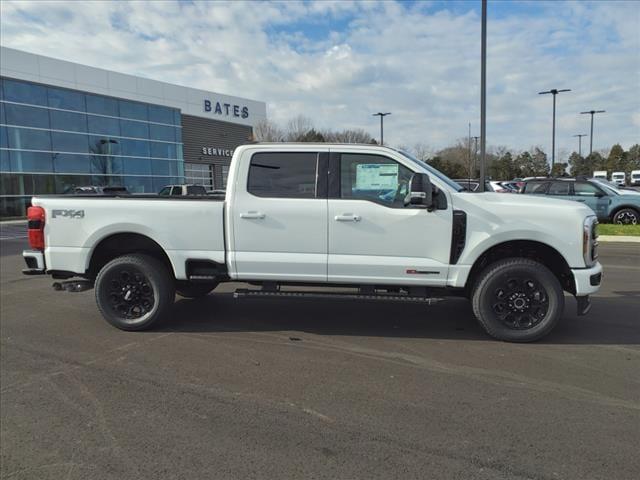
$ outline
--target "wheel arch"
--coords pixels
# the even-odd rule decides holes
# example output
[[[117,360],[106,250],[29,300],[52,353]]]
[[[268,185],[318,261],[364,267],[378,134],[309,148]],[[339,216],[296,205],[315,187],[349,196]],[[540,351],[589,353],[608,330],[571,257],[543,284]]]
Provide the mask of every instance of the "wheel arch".
[[[89,256],[88,264],[86,274],[88,278],[95,278],[102,267],[111,260],[122,255],[137,253],[148,255],[157,259],[162,262],[171,274],[175,277],[175,270],[164,248],[153,239],[143,234],[130,232],[121,232],[119,233],[113,233],[101,239],[95,246]]]
[[[570,266],[564,257],[559,251],[547,244],[536,240],[511,240],[494,245],[485,250],[476,260],[473,265],[467,278],[465,285],[466,293],[470,294],[473,286],[481,272],[489,265],[499,260],[510,257],[528,258],[539,262],[546,266],[556,277],[565,291],[575,294],[575,281]]]

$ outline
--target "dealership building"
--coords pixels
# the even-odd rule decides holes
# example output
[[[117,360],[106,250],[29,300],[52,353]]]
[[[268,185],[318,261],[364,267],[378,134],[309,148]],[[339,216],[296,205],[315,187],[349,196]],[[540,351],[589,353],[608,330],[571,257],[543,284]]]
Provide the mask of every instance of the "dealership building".
[[[234,148],[251,140],[254,124],[266,118],[266,106],[263,102],[185,87],[55,59],[0,46],[0,217],[23,216],[32,194],[67,194],[80,186],[124,186],[132,193],[157,193],[164,185],[188,183],[200,184],[211,190],[225,188],[229,164]]]

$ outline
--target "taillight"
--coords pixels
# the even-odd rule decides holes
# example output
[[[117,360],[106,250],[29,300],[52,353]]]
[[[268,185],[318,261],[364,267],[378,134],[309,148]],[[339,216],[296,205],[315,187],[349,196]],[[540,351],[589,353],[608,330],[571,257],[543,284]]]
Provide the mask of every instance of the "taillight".
[[[29,243],[32,249],[39,250],[44,250],[45,245],[44,238],[45,211],[42,207],[32,206],[27,209],[28,227],[28,233]]]

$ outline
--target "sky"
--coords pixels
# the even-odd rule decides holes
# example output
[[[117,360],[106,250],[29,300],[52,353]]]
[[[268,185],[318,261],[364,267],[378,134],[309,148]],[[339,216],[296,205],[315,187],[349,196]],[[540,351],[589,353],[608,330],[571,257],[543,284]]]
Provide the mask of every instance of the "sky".
[[[409,148],[421,142],[436,151],[466,136],[471,121],[473,135],[479,135],[480,91],[480,1],[385,1],[223,2],[167,1],[105,2],[0,1],[0,44],[25,51],[206,90],[265,101],[269,119],[282,124],[296,115],[308,116],[319,129],[361,128],[378,138],[380,122],[373,112],[393,112],[385,120],[385,143]],[[616,142],[627,148],[640,141],[640,1],[563,2],[523,2],[488,0],[487,103],[487,145],[506,146],[519,150],[539,146],[550,153],[552,97],[538,92],[555,88],[573,90],[557,95],[557,150],[561,157],[578,148],[574,134],[589,133],[589,116],[578,113],[587,110],[607,110],[595,118],[594,150],[607,149]]]

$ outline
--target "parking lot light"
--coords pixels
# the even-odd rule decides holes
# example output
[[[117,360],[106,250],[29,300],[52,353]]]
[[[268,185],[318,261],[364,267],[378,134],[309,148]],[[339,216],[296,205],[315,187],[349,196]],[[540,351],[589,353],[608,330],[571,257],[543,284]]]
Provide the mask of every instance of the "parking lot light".
[[[553,171],[553,167],[555,162],[555,134],[556,112],[556,96],[558,93],[571,91],[571,89],[552,89],[548,91],[539,92],[540,95],[547,94],[553,94],[553,114],[552,119],[553,117],[552,124],[552,154],[551,167],[551,171]]]

